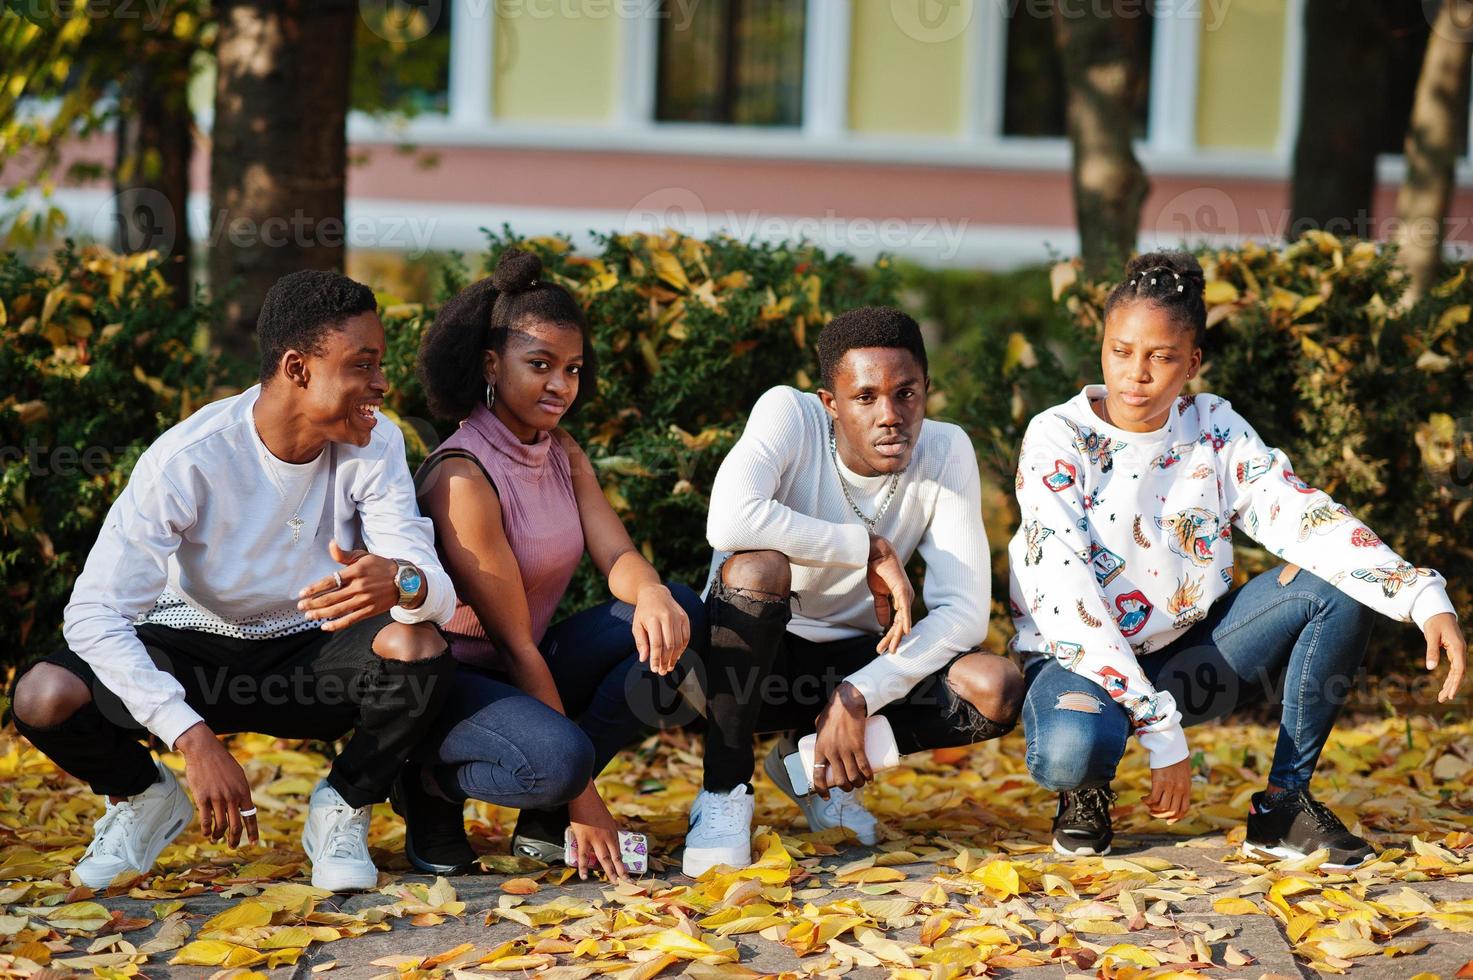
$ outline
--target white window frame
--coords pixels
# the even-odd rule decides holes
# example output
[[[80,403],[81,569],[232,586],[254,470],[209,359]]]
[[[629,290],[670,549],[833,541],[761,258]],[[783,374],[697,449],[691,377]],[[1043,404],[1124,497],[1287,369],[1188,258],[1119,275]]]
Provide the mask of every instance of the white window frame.
[[[799,127],[763,127],[661,122],[654,120],[659,30],[656,0],[649,0],[641,15],[623,20],[619,90],[611,116],[602,122],[559,123],[498,120],[494,114],[495,0],[446,0],[452,11],[449,110],[443,114],[421,114],[404,121],[378,119],[356,112],[349,116],[349,139],[356,143],[387,143],[633,153],[1066,171],[1070,165],[1068,139],[1003,136],[1001,132],[1006,71],[1006,10],[1014,0],[976,0],[969,30],[962,124],[955,137],[899,137],[854,133],[849,127],[853,3],[885,0],[807,0],[804,49],[803,122]],[[1201,5],[1172,2],[1156,20],[1151,61],[1151,97],[1146,138],[1136,148],[1148,174],[1279,180],[1290,177],[1303,72],[1303,0],[1286,0],[1280,127],[1271,151],[1202,149],[1196,142],[1196,106],[1200,73]],[[1383,156],[1378,162],[1378,179],[1386,184],[1403,180],[1406,166],[1399,156]],[[1473,152],[1458,164],[1457,185],[1473,186]]]

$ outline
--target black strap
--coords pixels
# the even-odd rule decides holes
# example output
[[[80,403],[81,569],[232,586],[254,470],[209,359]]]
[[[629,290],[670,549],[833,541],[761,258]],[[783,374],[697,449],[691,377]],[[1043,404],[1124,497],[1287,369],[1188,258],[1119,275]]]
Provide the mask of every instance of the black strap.
[[[453,458],[462,458],[471,461],[481,472],[499,499],[499,491],[494,480],[481,462],[474,454],[467,450],[455,448],[435,452],[423,462],[415,475],[414,480],[418,494],[423,492],[423,483],[433,468],[446,459]]]

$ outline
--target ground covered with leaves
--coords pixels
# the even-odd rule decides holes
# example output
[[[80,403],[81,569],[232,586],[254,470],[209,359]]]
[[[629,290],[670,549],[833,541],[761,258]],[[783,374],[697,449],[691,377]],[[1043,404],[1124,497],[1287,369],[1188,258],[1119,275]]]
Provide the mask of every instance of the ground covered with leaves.
[[[1046,846],[1054,801],[1027,777],[1020,734],[970,749],[913,757],[865,792],[885,831],[879,848],[862,848],[836,833],[807,834],[796,807],[759,780],[754,867],[692,881],[679,875],[677,850],[700,775],[698,744],[685,734],[664,734],[617,761],[599,782],[617,814],[652,838],[652,876],[618,887],[507,855],[514,812],[474,803],[466,810],[487,874],[445,881],[409,874],[402,857],[402,824],[385,805],[375,809],[371,837],[381,874],[378,892],[347,897],[313,889],[298,838],[309,795],[327,760],[300,745],[245,735],[232,743],[254,786],[264,841],[234,852],[189,832],[163,853],[159,868],[97,894],[69,883],[68,871],[85,846],[101,803],[7,729],[0,743],[0,975],[227,976],[314,974],[403,977],[526,974],[560,980],[606,975],[628,980],[681,975],[703,978],[827,975],[939,978],[965,975],[1258,977],[1353,971],[1367,975],[1473,976],[1467,933],[1473,932],[1473,725],[1384,718],[1338,729],[1317,777],[1316,794],[1382,849],[1378,860],[1347,875],[1320,872],[1316,860],[1266,865],[1239,856],[1245,810],[1271,755],[1275,730],[1251,725],[1195,728],[1196,806],[1188,819],[1169,828],[1144,812],[1150,774],[1134,748],[1117,780],[1116,853],[1104,858],[1062,859]]]

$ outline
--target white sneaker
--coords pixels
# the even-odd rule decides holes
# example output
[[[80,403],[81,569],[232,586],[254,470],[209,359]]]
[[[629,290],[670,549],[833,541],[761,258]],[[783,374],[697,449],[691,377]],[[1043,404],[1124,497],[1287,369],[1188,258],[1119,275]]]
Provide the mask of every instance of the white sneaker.
[[[118,874],[128,871],[145,873],[151,870],[163,849],[176,839],[190,821],[195,808],[169,768],[155,761],[160,778],[143,792],[118,803],[106,802],[105,814],[95,822],[93,840],[74,869],[75,878],[88,887],[99,891],[109,885]]]
[[[719,793],[701,790],[691,808],[690,821],[682,861],[682,871],[687,876],[697,878],[710,868],[720,864],[741,869],[751,864],[751,829],[755,799],[744,783],[727,793]]]
[[[812,832],[842,827],[852,831],[863,845],[872,846],[878,842],[878,822],[852,792],[837,788],[831,789],[827,801],[815,792],[800,796],[795,792],[783,761],[783,742],[778,742],[764,759],[764,769],[775,785],[794,801],[803,813]]]
[[[352,808],[325,779],[317,784],[309,800],[310,807],[303,833],[304,849],[312,864],[312,886],[334,892],[369,890],[377,884],[378,871],[369,854],[367,840],[371,807]]]

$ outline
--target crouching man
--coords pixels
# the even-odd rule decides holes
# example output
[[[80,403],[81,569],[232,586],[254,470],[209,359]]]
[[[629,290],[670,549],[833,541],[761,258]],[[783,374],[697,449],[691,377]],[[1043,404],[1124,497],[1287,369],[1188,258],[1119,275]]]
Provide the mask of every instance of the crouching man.
[[[261,383],[239,395],[214,402],[166,432],[144,453],[108,515],[65,611],[67,649],[29,667],[16,683],[13,710],[18,730],[58,765],[108,801],[75,874],[83,884],[101,889],[123,872],[147,872],[197,809],[205,836],[231,844],[258,840],[256,814],[245,772],[216,736],[239,731],[291,738],[335,739],[353,733],[312,795],[303,839],[315,886],[337,891],[372,888],[378,877],[366,845],[370,806],[381,799],[448,693],[453,665],[436,625],[454,613],[455,593],[435,554],[429,521],[419,515],[399,429],[376,413],[388,386],[380,366],[386,339],[371,289],[335,273],[305,270],[280,279],[266,295],[258,326],[262,357]],[[183,755],[194,805],[175,778],[139,741],[146,731]]]
[[[980,511],[980,483],[975,454],[965,432],[955,425],[925,419],[929,367],[918,325],[902,311],[878,307],[845,311],[824,327],[818,342],[823,387],[817,395],[777,386],[758,399],[741,438],[719,469],[711,496],[707,535],[715,551],[708,597],[710,652],[698,670],[707,709],[703,789],[693,804],[683,860],[684,873],[695,877],[715,865],[749,865],[755,732],[818,732],[810,793],[796,793],[779,758],[790,745],[775,747],[764,768],[798,805],[813,831],[845,826],[867,845],[877,841],[877,823],[851,792],[873,776],[865,748],[866,723],[874,714],[887,717],[900,753],[965,745],[1000,736],[1013,728],[1023,696],[1023,676],[1010,660],[982,651],[990,609],[990,556]],[[927,564],[923,592],[927,614],[912,625],[912,591],[904,567],[916,550]]]

